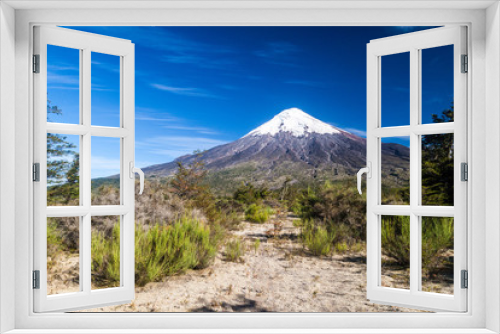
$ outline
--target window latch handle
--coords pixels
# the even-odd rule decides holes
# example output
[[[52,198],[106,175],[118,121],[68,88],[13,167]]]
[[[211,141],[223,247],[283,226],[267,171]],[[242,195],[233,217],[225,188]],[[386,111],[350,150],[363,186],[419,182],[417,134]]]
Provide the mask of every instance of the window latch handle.
[[[129,165],[130,177],[131,179],[135,179],[135,173],[139,174],[140,184],[140,189],[139,194],[142,194],[144,189],[144,177],[145,179],[144,173],[140,168],[134,167],[134,163],[132,160]]]
[[[362,194],[362,188],[361,190],[362,180],[362,174],[366,173],[367,174],[367,178],[371,178],[371,162],[369,162],[368,161],[367,166],[368,167],[362,168],[357,172],[357,188],[360,195]]]

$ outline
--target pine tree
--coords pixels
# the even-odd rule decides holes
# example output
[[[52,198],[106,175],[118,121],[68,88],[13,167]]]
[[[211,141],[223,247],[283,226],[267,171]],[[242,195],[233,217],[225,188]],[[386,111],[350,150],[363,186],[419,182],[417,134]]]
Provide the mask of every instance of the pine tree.
[[[426,135],[422,137],[422,200],[424,205],[453,205],[454,201],[454,139],[453,134],[438,134],[436,135]],[[448,109],[443,111],[440,116],[432,114],[433,123],[454,122],[454,110],[453,105]]]
[[[49,203],[66,203],[78,199],[79,195],[79,154],[74,150],[76,146],[68,141],[66,136],[59,134],[47,133],[47,185],[50,186],[48,190],[48,199]],[[47,121],[50,122],[52,115],[61,115],[63,111],[56,106],[52,105],[50,100],[47,100]]]

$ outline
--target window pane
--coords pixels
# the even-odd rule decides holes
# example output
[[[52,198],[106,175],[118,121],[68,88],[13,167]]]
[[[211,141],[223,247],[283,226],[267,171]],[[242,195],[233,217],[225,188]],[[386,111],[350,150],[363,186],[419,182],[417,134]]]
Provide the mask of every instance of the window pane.
[[[92,237],[91,244],[92,269],[91,274],[92,289],[100,289],[120,286],[120,216],[93,216],[91,220],[91,233]]]
[[[422,291],[449,294],[453,294],[454,276],[454,218],[430,217],[422,217]]]
[[[441,122],[453,122],[454,81],[454,45],[448,45],[435,48],[425,49],[421,50],[422,76],[422,124]]]
[[[422,135],[422,205],[429,205],[450,206],[454,205],[454,138],[454,134],[440,134],[436,135]]]
[[[99,137],[93,136],[91,140],[91,173],[92,177],[91,186],[92,197],[91,202],[92,205],[120,205],[120,154],[121,150],[120,145],[121,139],[117,138]]]
[[[410,156],[409,137],[396,137],[392,138],[381,138],[381,179],[382,185],[381,200],[381,204],[388,205],[409,205],[410,197],[409,185],[410,171]]]
[[[120,127],[120,57],[118,56],[92,52],[91,59],[92,59],[91,68],[92,83],[91,92],[91,125]]]
[[[80,120],[80,59],[80,50],[57,46],[47,45],[47,122],[79,124]]]
[[[382,56],[381,61],[381,122],[383,127],[410,125],[410,53],[406,52],[398,54]]]
[[[80,217],[64,217],[62,218],[47,218],[47,294],[50,295],[67,293],[80,291],[79,282],[80,270],[79,245]]]
[[[47,206],[72,206],[79,205],[79,174],[80,166],[80,137],[76,135],[66,135],[51,133],[47,133]]]
[[[381,286],[386,287],[406,289],[410,289],[410,217],[406,216],[381,216],[381,246],[382,251],[381,266]]]

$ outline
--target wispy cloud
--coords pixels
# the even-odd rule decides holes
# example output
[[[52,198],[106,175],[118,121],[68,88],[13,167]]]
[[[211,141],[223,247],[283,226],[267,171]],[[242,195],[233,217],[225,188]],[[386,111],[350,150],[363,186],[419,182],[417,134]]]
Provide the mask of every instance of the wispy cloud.
[[[220,133],[214,130],[207,127],[195,126],[188,124],[193,122],[174,116],[162,110],[157,110],[152,108],[138,107],[136,109],[136,115],[135,119],[141,121],[151,121],[158,122],[164,124],[159,124],[162,128],[167,129],[173,130],[195,132],[200,134],[209,135],[216,135]]]
[[[120,158],[115,159],[104,156],[98,156],[92,155],[91,160],[92,165],[91,176],[93,178],[105,177],[111,175],[120,173]]]
[[[366,138],[367,132],[366,134],[366,130],[362,130],[354,128],[349,128],[349,127],[347,128],[342,128],[346,131],[352,133],[361,137],[362,137]]]
[[[273,58],[297,52],[299,50],[297,46],[289,42],[283,41],[276,42],[269,42],[263,50],[258,50],[253,53],[259,57],[268,58]]]
[[[190,96],[194,97],[217,98],[221,98],[221,97],[213,94],[205,90],[200,88],[184,87],[177,87],[160,84],[154,83],[150,84],[154,88],[174,94],[179,95]]]
[[[181,119],[172,115],[166,111],[160,109],[137,106],[136,111],[135,120],[142,121],[166,122],[178,122],[182,121]]]
[[[163,128],[168,129],[177,130],[181,130],[197,132],[202,134],[206,134],[211,135],[219,134],[218,132],[206,127],[187,126],[179,125],[165,125],[167,126],[163,126]]]
[[[54,71],[79,71],[79,68],[75,66],[67,64],[49,64],[51,63],[47,64],[47,68],[49,72]]]
[[[163,156],[166,160],[173,160],[177,157],[192,153],[197,150],[206,150],[219,145],[225,144],[227,141],[212,138],[187,136],[186,136],[158,136],[156,137],[148,138],[143,141],[136,143],[136,146],[148,151],[150,154]]]
[[[296,67],[297,65],[294,61],[294,54],[301,50],[295,45],[289,42],[283,41],[277,41],[275,42],[270,42],[262,49],[253,52],[256,56],[261,58],[268,63],[281,65],[288,66]]]
[[[323,86],[322,83],[314,81],[304,80],[288,80],[283,83],[295,85],[299,85],[313,87],[319,87]]]
[[[104,57],[107,61],[99,60],[91,60],[91,64],[94,65],[100,69],[102,69],[115,73],[119,74],[120,72],[120,64],[119,59],[121,59],[117,56],[109,55],[99,55],[99,59]]]
[[[135,120],[144,121],[151,121],[168,122],[175,121],[178,119],[176,118],[169,118],[168,116],[164,117],[157,117],[139,114],[136,114],[135,119]]]
[[[133,27],[123,29],[124,36],[132,40],[142,47],[154,50],[154,54],[158,54],[160,60],[168,63],[189,65],[201,68],[216,69],[222,69],[237,64],[232,56],[238,52],[234,47],[221,44],[204,43],[168,28],[160,28],[152,29],[148,27]]]
[[[161,59],[166,62],[176,64],[193,65],[197,67],[208,69],[225,69],[235,64],[235,61],[231,59],[220,58],[220,56],[214,57],[210,57],[198,55],[178,53],[178,54],[165,55]]]
[[[78,87],[80,82],[79,77],[78,75],[59,74],[54,72],[49,71],[47,74],[47,83],[49,86],[56,85],[67,85],[71,87]]]

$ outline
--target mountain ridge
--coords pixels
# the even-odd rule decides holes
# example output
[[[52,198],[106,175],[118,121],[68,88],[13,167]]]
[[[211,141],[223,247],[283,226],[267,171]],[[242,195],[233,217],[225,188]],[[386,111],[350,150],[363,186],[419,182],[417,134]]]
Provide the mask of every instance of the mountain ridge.
[[[149,166],[142,169],[148,177],[168,177],[173,175],[178,167],[178,163],[189,164],[198,159],[202,159],[210,175],[221,182],[234,183],[248,182],[267,183],[272,186],[278,186],[282,181],[283,177],[291,178],[293,182],[306,182],[337,176],[354,175],[358,169],[366,166],[366,139],[321,121],[296,108],[283,110],[269,121],[254,129],[244,136],[232,142],[217,146],[198,154],[186,155],[177,158],[171,162]],[[409,148],[399,144],[385,142],[382,146],[383,155],[387,158],[389,168],[407,169],[409,158]],[[224,175],[232,175],[227,179],[217,178],[217,173]]]

